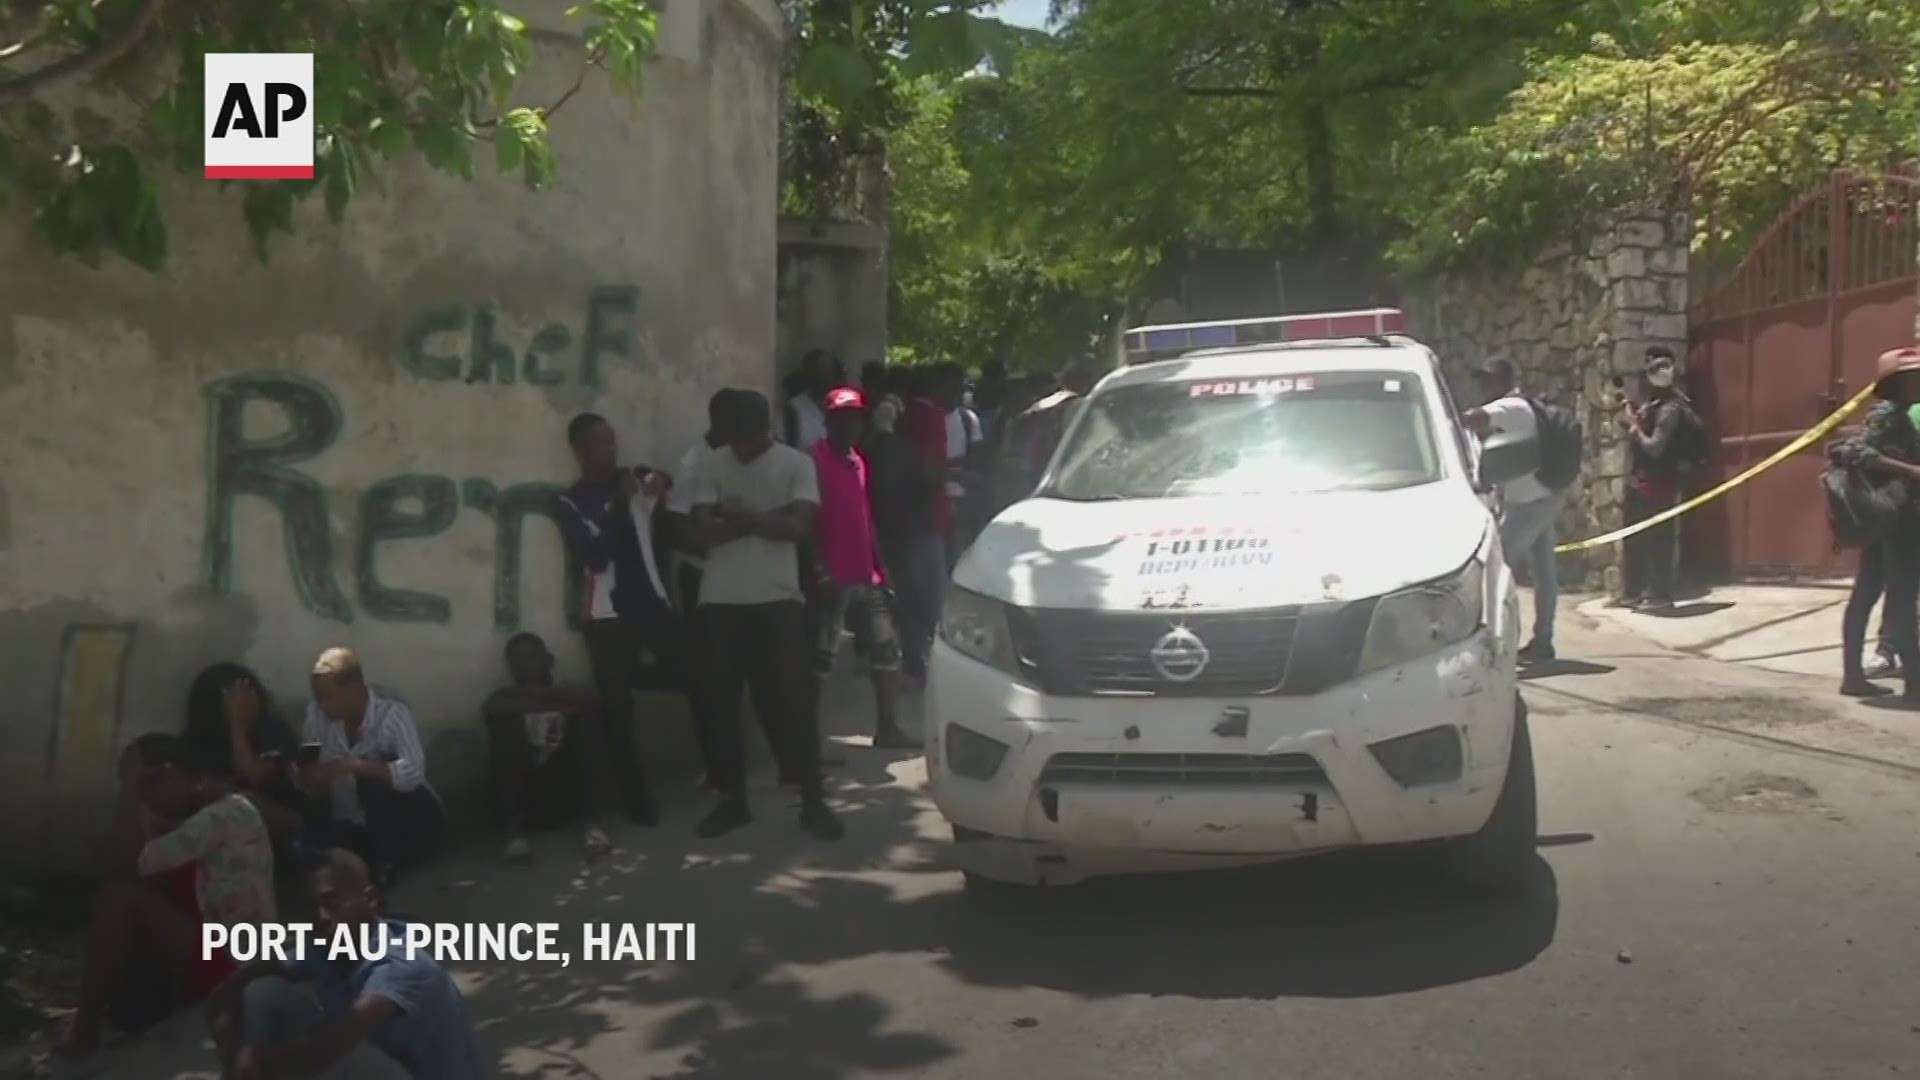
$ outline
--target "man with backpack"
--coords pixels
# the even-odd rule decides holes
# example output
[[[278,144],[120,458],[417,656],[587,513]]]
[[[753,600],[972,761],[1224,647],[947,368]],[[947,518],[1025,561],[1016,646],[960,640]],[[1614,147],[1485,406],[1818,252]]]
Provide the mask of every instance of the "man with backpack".
[[[1647,350],[1643,372],[1643,398],[1638,407],[1621,397],[1620,424],[1628,438],[1631,464],[1625,502],[1626,522],[1630,527],[1676,506],[1684,477],[1706,462],[1712,448],[1703,423],[1689,401],[1675,386],[1676,360],[1672,351],[1662,345]],[[1670,519],[1627,537],[1623,544],[1623,593],[1612,604],[1654,613],[1665,613],[1673,609],[1677,527]]]
[[[1572,412],[1525,394],[1519,387],[1516,366],[1505,357],[1487,360],[1476,374],[1482,405],[1466,414],[1469,426],[1484,439],[1496,434],[1538,440],[1541,466],[1532,474],[1504,483],[1498,520],[1503,550],[1510,568],[1530,574],[1534,592],[1535,614],[1532,640],[1520,650],[1522,660],[1533,664],[1554,661],[1553,633],[1558,593],[1555,521],[1566,491],[1579,476],[1583,446],[1581,426]]]

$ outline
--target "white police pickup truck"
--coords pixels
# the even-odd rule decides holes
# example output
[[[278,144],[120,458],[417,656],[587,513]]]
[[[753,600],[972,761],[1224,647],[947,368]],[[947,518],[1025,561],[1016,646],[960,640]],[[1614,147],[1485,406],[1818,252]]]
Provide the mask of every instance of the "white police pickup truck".
[[[1490,510],[1495,485],[1536,469],[1539,450],[1529,442],[1480,446],[1462,428],[1432,352],[1397,331],[1399,312],[1374,311],[1129,330],[1129,365],[1103,378],[1063,439],[1038,490],[991,522],[956,567],[929,673],[927,755],[932,796],[954,831],[953,855],[972,883],[1065,884],[1093,874],[1261,862],[1350,847],[1433,842],[1468,883],[1497,890],[1524,888],[1534,865],[1536,810],[1533,760],[1516,677],[1518,601]]]

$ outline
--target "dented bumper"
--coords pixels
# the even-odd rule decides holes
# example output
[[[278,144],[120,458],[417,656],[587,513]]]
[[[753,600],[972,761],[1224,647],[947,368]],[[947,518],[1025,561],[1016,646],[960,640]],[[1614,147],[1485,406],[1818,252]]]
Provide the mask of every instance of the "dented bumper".
[[[1404,843],[1468,835],[1488,821],[1504,781],[1513,728],[1516,673],[1510,644],[1485,631],[1457,646],[1312,696],[1211,699],[1144,697],[1049,697],[944,646],[936,645],[928,696],[928,763],[932,797],[956,829],[955,857],[966,869],[1009,880],[1052,880],[1135,869],[1261,861],[1354,846]]]

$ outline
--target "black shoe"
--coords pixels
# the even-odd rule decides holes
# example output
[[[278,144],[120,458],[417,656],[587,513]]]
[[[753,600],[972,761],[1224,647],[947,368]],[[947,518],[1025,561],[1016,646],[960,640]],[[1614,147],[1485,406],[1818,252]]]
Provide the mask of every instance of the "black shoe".
[[[723,800],[696,825],[695,836],[705,839],[716,838],[748,824],[753,820],[745,800],[728,798]]]
[[[628,821],[634,825],[649,828],[657,826],[660,820],[657,808],[650,798],[644,797],[631,801],[626,808],[625,815]]]
[[[872,744],[874,748],[890,750],[901,749],[920,749],[920,741],[897,726],[890,726],[876,731]]]
[[[845,836],[844,826],[832,810],[823,800],[816,797],[804,802],[798,819],[803,830],[822,842],[837,842]]]
[[[1535,641],[1530,641],[1518,650],[1519,658],[1524,662],[1534,663],[1553,662],[1556,658],[1555,650],[1550,646],[1541,646]]]
[[[1642,600],[1633,605],[1633,610],[1643,613],[1652,614],[1669,614],[1675,609],[1675,601],[1669,598],[1665,599],[1651,597]]]
[[[1844,678],[1839,691],[1841,695],[1854,698],[1868,698],[1885,696],[1894,693],[1890,688],[1882,687],[1870,681],[1863,675],[1849,675]]]

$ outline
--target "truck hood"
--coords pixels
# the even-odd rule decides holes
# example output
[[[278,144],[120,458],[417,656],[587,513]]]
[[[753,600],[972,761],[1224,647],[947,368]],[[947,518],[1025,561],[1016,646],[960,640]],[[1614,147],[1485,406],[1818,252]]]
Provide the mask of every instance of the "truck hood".
[[[1200,497],[1094,502],[1034,498],[1009,507],[988,525],[954,570],[958,586],[1022,607],[1103,610],[1154,608],[1248,609],[1362,599],[1441,577],[1459,569],[1480,550],[1492,521],[1488,509],[1459,483],[1444,481],[1398,490],[1292,495],[1268,498]]]

